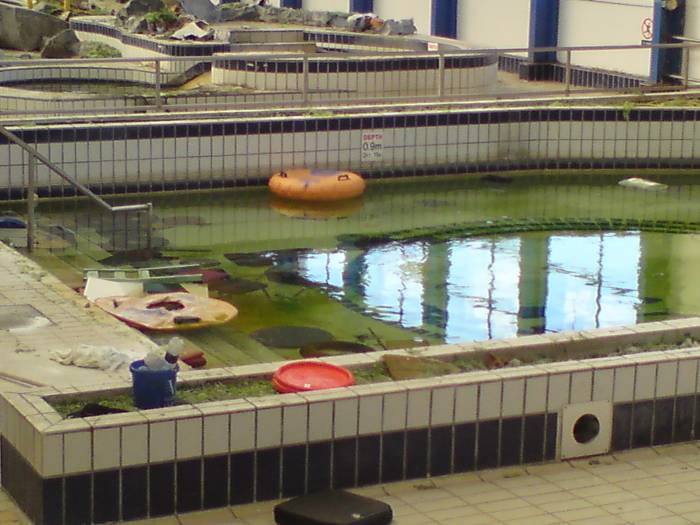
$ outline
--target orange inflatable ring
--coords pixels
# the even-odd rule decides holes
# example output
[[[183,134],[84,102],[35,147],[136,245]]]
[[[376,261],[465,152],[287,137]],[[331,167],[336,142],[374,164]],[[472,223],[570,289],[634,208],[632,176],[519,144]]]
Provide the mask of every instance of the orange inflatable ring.
[[[361,195],[365,189],[365,182],[361,176],[352,172],[328,170],[292,169],[274,174],[270,179],[269,184],[270,189],[274,194],[287,199],[303,201],[335,201],[353,198]]]

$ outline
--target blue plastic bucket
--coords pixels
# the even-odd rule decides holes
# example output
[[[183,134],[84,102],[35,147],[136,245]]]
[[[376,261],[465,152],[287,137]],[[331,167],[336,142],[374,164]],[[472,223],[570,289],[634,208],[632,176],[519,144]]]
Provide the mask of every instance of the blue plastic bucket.
[[[164,407],[173,405],[176,391],[176,381],[178,368],[176,364],[175,369],[163,370],[151,370],[145,367],[143,360],[138,360],[131,363],[130,369],[133,381],[133,396],[135,405],[141,409],[147,409]]]

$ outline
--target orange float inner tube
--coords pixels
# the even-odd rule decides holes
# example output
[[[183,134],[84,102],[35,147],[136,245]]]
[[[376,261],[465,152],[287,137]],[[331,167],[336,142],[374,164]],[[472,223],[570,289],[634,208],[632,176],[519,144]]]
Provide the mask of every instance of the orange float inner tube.
[[[270,190],[275,194],[286,199],[305,201],[338,201],[360,196],[365,190],[365,182],[361,176],[355,173],[347,171],[300,169],[292,169],[273,174],[269,181]]]

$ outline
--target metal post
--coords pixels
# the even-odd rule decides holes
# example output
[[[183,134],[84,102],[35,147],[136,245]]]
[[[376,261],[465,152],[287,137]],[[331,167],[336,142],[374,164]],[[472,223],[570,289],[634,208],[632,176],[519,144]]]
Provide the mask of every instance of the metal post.
[[[566,52],[565,76],[565,92],[568,96],[570,92],[571,82],[571,55],[572,53],[570,49],[567,49]]]
[[[682,49],[682,63],[681,68],[682,80],[682,84],[684,89],[688,89],[689,83],[689,66],[690,48],[687,44]]]
[[[303,72],[302,70],[303,78],[302,97],[304,105],[308,104],[309,98],[309,65],[308,56],[304,55],[303,60]]]
[[[439,53],[438,60],[437,90],[437,95],[439,99],[443,99],[445,92],[445,88],[444,84],[445,78],[445,56],[441,53]]]
[[[156,108],[160,111],[162,108],[161,85],[161,60],[155,60],[155,92]]]
[[[153,205],[149,202],[146,209],[146,249],[150,252],[152,249],[152,234],[153,212]]]
[[[35,209],[37,204],[36,185],[36,159],[33,154],[27,153],[28,157],[27,170],[27,249],[29,253],[33,252],[35,241]]]
[[[63,11],[65,12],[69,12],[70,10],[70,4],[71,6],[70,0],[63,0]]]

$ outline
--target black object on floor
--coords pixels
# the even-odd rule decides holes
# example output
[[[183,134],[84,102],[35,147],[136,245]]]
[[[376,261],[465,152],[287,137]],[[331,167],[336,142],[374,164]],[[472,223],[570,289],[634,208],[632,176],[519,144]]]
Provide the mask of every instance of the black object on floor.
[[[275,522],[279,525],[387,525],[393,520],[392,508],[387,504],[380,501],[341,490],[329,490],[295,498],[280,504],[274,508],[274,514]]]
[[[85,404],[83,408],[68,415],[68,418],[80,418],[103,415],[128,412],[126,410],[114,408],[91,402]]]

